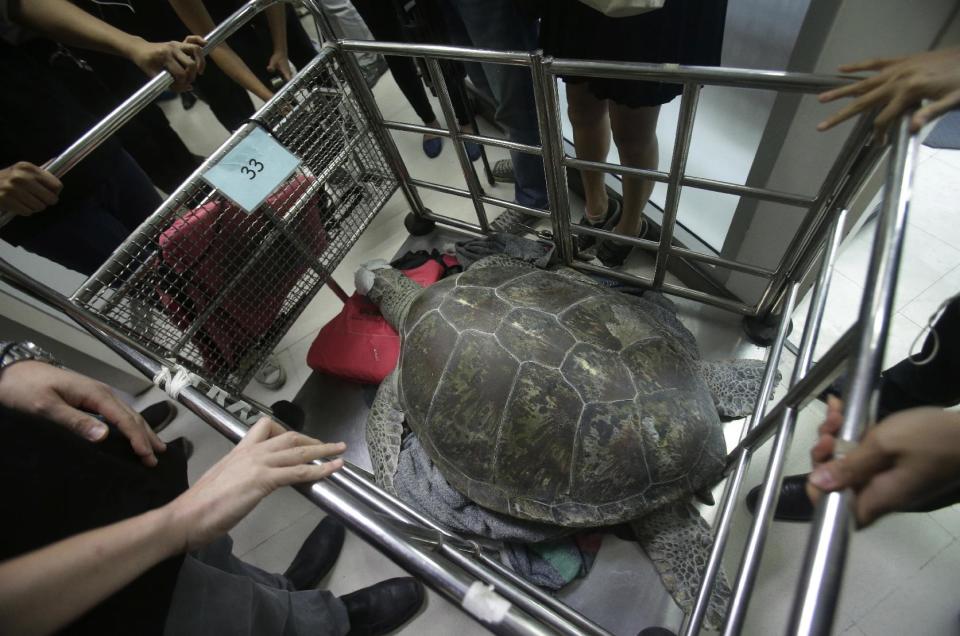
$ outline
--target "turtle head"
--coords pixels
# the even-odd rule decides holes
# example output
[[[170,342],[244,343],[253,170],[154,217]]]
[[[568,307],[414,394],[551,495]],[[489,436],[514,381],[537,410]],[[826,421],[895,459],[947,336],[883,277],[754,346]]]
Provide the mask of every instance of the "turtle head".
[[[375,260],[362,265],[355,274],[355,285],[357,292],[364,295],[377,306],[388,323],[399,331],[403,321],[414,299],[423,291],[422,287],[398,270],[389,266],[388,262],[381,260]]]

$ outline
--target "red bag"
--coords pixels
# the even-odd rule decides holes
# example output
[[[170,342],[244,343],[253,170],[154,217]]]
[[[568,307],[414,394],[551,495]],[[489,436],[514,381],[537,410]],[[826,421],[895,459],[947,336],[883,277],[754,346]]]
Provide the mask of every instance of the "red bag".
[[[191,339],[202,355],[205,369],[214,373],[237,370],[257,360],[243,360],[251,347],[261,342],[277,322],[288,296],[308,267],[295,245],[278,231],[260,210],[248,215],[231,202],[217,198],[185,214],[160,235],[157,291],[166,312],[180,329],[187,330],[216,300],[216,306]],[[311,255],[319,256],[327,244],[319,202],[323,196],[319,193],[300,211],[292,229]],[[312,183],[312,178],[296,175],[264,202],[283,220],[290,207]],[[240,277],[221,299],[216,297],[241,270]],[[257,252],[264,240],[272,242]]]
[[[401,340],[395,329],[387,323],[376,306],[363,295],[355,293],[345,303],[343,310],[320,330],[307,355],[307,364],[314,370],[363,383],[378,384],[396,367],[400,355]],[[416,268],[401,271],[421,286],[426,287],[442,278],[447,269],[457,265],[456,259],[449,255],[443,255],[443,264],[432,258]]]

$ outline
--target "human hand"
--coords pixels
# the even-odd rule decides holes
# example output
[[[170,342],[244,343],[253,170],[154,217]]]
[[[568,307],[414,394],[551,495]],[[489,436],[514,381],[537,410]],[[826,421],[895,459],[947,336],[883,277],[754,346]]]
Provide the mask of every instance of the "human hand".
[[[44,169],[26,161],[21,161],[0,170],[0,212],[8,212],[22,216],[29,216],[56,204],[59,200],[58,195],[63,186],[59,179]]]
[[[233,450],[211,468],[189,489],[168,505],[177,526],[183,534],[183,551],[195,549],[226,533],[270,493],[282,486],[319,481],[342,467],[343,462],[340,458],[317,465],[314,461],[340,454],[347,448],[343,443],[324,443],[299,433],[288,431],[273,420],[261,418]]]
[[[937,408],[916,408],[895,413],[870,429],[858,446],[841,458],[832,460],[837,432],[842,421],[842,403],[835,399],[828,407],[827,419],[821,429],[821,436],[811,453],[815,466],[807,486],[808,493],[815,502],[822,493],[852,488],[856,494],[854,512],[860,526],[864,527],[891,511],[910,509],[956,485],[960,476],[960,414]]]
[[[269,59],[266,69],[272,73],[279,74],[285,81],[289,81],[292,77],[292,72],[287,55],[287,51],[274,51]]]
[[[910,131],[917,132],[924,125],[960,103],[960,47],[919,53],[904,57],[885,59],[874,59],[839,67],[840,72],[878,71],[877,74],[849,85],[821,93],[818,98],[822,102],[830,102],[843,97],[858,96],[855,100],[820,123],[816,129],[824,131],[864,111],[877,106],[884,106],[874,121],[874,126],[881,135],[896,117],[925,99],[934,100],[916,111],[911,118]]]
[[[166,451],[165,445],[137,412],[116,397],[112,390],[106,385],[74,372],[37,361],[26,360],[11,364],[0,372],[0,403],[13,409],[50,420],[93,442],[103,441],[108,433],[108,426],[89,413],[96,413],[115,426],[128,438],[134,451],[146,466],[155,466],[158,460],[155,453]]]
[[[174,42],[156,43],[137,38],[128,56],[144,73],[151,77],[163,71],[169,71],[175,80],[170,89],[179,92],[190,89],[197,75],[203,73],[206,62],[201,50],[205,42],[200,36],[190,35],[182,42]]]

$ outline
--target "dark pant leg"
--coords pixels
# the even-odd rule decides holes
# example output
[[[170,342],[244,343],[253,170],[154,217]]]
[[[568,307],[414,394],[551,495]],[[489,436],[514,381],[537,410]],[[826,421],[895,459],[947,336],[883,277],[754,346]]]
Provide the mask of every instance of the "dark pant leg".
[[[103,182],[88,196],[76,201],[70,201],[30,217],[14,219],[4,237],[12,243],[71,269],[89,276],[100,267],[140,223],[159,207],[162,200],[147,177],[126,152],[119,152],[110,170],[105,171]]]
[[[295,592],[276,588],[258,581],[245,572],[241,573],[230,571],[233,566],[226,560],[220,559],[225,549],[229,553],[230,543],[227,539],[224,545],[186,556],[178,576],[163,633],[172,636],[210,636],[244,634],[281,634],[293,636],[338,636],[348,632],[349,622],[343,603],[329,592],[318,590]],[[213,559],[213,564],[202,561],[199,556]]]
[[[917,406],[952,406],[960,403],[960,319],[960,298],[955,298],[948,303],[943,313],[933,326],[932,333],[927,336],[920,354],[913,358],[921,360],[928,358],[936,349],[936,353],[928,363],[920,365],[907,358],[882,373],[879,415]]]
[[[419,117],[425,124],[434,121],[436,117],[412,58],[397,56],[384,56],[397,84]],[[392,3],[384,0],[355,0],[354,4],[376,40],[389,41],[403,41],[403,35]]]
[[[195,84],[195,92],[207,102],[215,116],[228,132],[232,133],[250,118],[255,111],[253,104],[245,89],[234,82],[214,63],[209,61],[203,74],[197,77]]]

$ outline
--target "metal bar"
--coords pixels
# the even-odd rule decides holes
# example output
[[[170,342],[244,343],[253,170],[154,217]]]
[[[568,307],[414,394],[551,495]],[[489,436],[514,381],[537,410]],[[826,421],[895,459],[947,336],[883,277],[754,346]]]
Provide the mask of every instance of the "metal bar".
[[[801,207],[808,207],[815,202],[815,197],[777,191],[768,189],[730,183],[697,177],[686,176],[681,181],[682,185],[710,191],[746,197],[759,200]]]
[[[872,134],[872,117],[861,116],[850,136],[828,173],[808,213],[797,229],[776,269],[776,273],[758,301],[758,315],[766,315],[775,308],[788,281],[793,279],[797,266],[808,252],[818,250],[829,223],[829,211],[846,207],[846,199],[854,194],[861,179],[872,166],[877,154],[865,147]],[[857,174],[856,178],[850,178],[851,171]]]
[[[522,599],[525,590],[511,589],[512,582],[497,569],[490,573],[459,551],[464,541],[450,534],[451,542],[439,546],[444,559],[407,543],[403,535],[380,523],[368,513],[359,508],[356,501],[342,493],[342,489],[354,495],[360,493],[357,484],[365,484],[368,492],[363,501],[373,504],[377,498],[368,495],[376,491],[382,500],[390,496],[377,490],[361,477],[346,468],[323,481],[298,487],[299,491],[320,507],[338,517],[352,530],[403,568],[420,576],[432,588],[463,609],[462,602],[471,586],[466,571],[498,585],[498,590],[511,590],[511,595],[561,627],[562,633],[577,634],[584,633],[561,616],[553,616],[547,606],[538,605],[539,599]],[[148,377],[155,377],[165,365],[162,360],[138,347],[124,335],[70,303],[65,297],[22,274],[0,258],[0,278],[17,288],[61,310]],[[177,399],[219,432],[236,444],[248,431],[246,426],[227,412],[196,387],[186,386]],[[511,604],[502,619],[493,620],[486,616],[470,615],[481,624],[497,634],[537,635],[554,633],[533,620],[530,615]],[[596,627],[587,633],[606,634],[603,629]],[[578,621],[588,626],[594,625],[582,616]],[[447,564],[446,559],[463,562],[457,565]],[[393,518],[403,522],[408,520],[394,513]],[[435,523],[427,525],[436,531]],[[576,614],[567,607],[567,613]],[[473,549],[480,550],[474,542]]]
[[[563,165],[564,151],[562,144],[562,126],[559,110],[559,100],[556,87],[556,78],[545,71],[543,54],[539,51],[531,57],[531,69],[538,124],[542,148],[543,164],[548,192],[548,204],[551,211],[551,220],[553,231],[553,238],[559,260],[569,264],[573,259],[575,251],[570,232],[570,212],[566,171]]]
[[[671,255],[707,263],[727,269],[746,273],[761,277],[769,278],[775,273],[771,270],[761,267],[733,261],[715,256],[698,252],[685,248],[673,246],[669,249]]]
[[[546,211],[486,195],[482,195],[479,199],[483,203],[515,210],[531,215],[537,216],[543,218],[550,218],[550,214]],[[454,196],[473,199],[473,195],[468,191],[463,189],[430,182],[415,178],[411,178],[410,183],[415,186],[435,191]]]
[[[814,74],[725,67],[681,66],[673,64],[657,64],[626,62],[560,59],[554,58],[548,66],[550,72],[557,75],[570,75],[584,77],[601,77],[615,79],[648,79],[665,82],[690,83],[748,88],[816,93],[846,85],[861,78],[849,76],[829,76]]]
[[[681,189],[681,181],[684,175],[700,90],[699,85],[687,83],[684,87],[681,99],[680,109],[666,197],[661,228],[661,233],[654,274],[654,289],[659,289],[663,283],[670,254]]]
[[[511,141],[503,139],[476,134],[461,133],[461,139],[466,142],[472,142],[499,147],[509,150],[523,152],[535,155],[541,155],[541,147]],[[382,123],[384,128],[406,132],[425,134],[431,134],[448,138],[452,137],[451,133],[445,129],[389,120]]]
[[[607,172],[624,176],[632,176],[665,183],[669,181],[669,173],[657,170],[639,168],[617,164],[587,160],[573,157],[564,157],[564,165],[581,170]]]
[[[480,199],[484,193],[471,161],[467,155],[465,147],[461,139],[461,130],[452,103],[447,85],[438,61],[434,58],[425,58],[426,65],[441,106],[447,126],[451,133],[452,143],[461,167],[480,225],[485,233],[489,232],[489,223],[484,206]]]
[[[349,83],[372,125],[372,130],[379,142],[388,163],[396,175],[401,189],[413,213],[421,218],[425,216],[426,209],[419,194],[410,182],[411,177],[393,138],[383,126],[384,118],[370,89],[367,85],[359,64],[353,55],[340,54],[339,58],[346,72]],[[343,50],[339,43],[335,46],[341,54]]]
[[[343,39],[338,42],[344,51],[369,52],[408,57],[422,57],[426,59],[435,59],[439,58],[467,62],[488,62],[500,64],[523,66],[530,66],[530,54],[522,51],[504,51],[453,46],[360,40]]]
[[[709,558],[703,572],[694,607],[686,621],[681,632],[682,636],[690,636],[699,632],[707,611],[715,582],[721,568],[724,551],[732,523],[736,500],[749,464],[749,454],[742,453],[736,469],[728,479],[719,505],[715,527],[713,544]],[[770,349],[764,375],[752,414],[745,418],[741,432],[741,439],[745,436],[754,422],[759,422],[769,405],[769,400],[772,395],[783,349],[790,323],[790,313],[785,313],[781,318],[774,344]]]
[[[868,408],[881,368],[891,316],[911,193],[911,185],[919,142],[909,131],[910,113],[901,117],[895,127],[881,214],[877,229],[859,317],[860,330],[856,356],[852,361],[850,378],[845,393],[845,413],[838,439],[858,443],[873,416]],[[792,634],[828,634],[832,625],[845,563],[846,549],[852,522],[849,505],[853,494],[846,491],[826,494],[817,505],[800,584],[788,630]]]
[[[763,552],[766,537],[780,493],[783,468],[796,425],[798,409],[789,405],[782,413],[767,466],[758,503],[745,547],[724,628],[724,634],[738,634],[742,630]],[[804,378],[809,370],[823,317],[834,266],[842,237],[846,215],[845,209],[836,217],[831,230],[830,239],[823,252],[823,259],[813,292],[797,358],[790,383],[791,387]],[[741,451],[736,470],[739,474],[742,464],[744,473],[751,454]],[[793,312],[789,303],[784,310],[782,320],[789,320]],[[798,283],[791,286],[791,295],[795,294]]]

